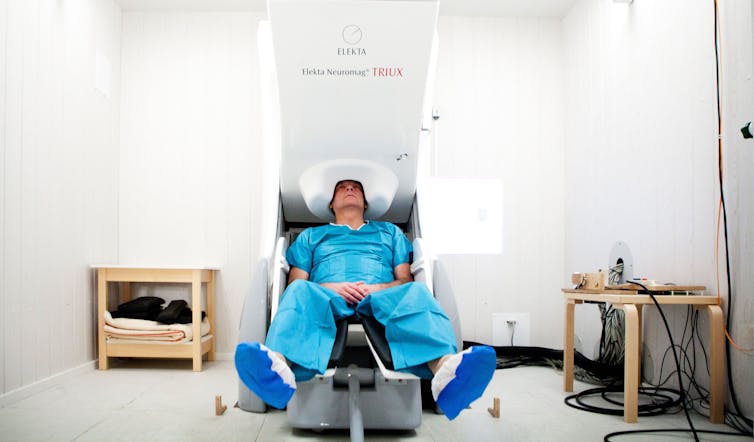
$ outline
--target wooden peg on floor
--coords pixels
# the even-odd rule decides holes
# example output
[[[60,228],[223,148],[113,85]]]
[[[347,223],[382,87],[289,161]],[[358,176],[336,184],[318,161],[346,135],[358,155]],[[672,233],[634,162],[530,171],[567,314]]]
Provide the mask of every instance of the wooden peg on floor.
[[[221,395],[217,395],[216,397],[215,395],[215,408],[216,416],[221,416],[226,410],[227,408],[228,407],[222,404],[222,399]]]
[[[499,418],[500,416],[500,399],[496,397],[493,400],[493,406],[492,408],[488,408],[488,412],[495,418]]]

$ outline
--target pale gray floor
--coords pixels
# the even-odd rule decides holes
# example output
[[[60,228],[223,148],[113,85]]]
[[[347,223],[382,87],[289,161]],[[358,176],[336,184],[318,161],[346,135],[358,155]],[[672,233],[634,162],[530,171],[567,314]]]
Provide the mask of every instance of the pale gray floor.
[[[292,429],[287,425],[285,413],[280,411],[258,414],[249,413],[233,407],[237,397],[237,378],[231,361],[205,362],[203,373],[191,372],[191,361],[149,360],[116,360],[109,371],[92,370],[65,380],[58,385],[0,409],[0,441],[135,441],[212,440],[231,441],[348,440],[348,434],[341,432],[320,434]],[[425,412],[422,425],[414,432],[393,433],[367,432],[366,440],[459,441],[600,441],[609,432],[627,429],[656,428],[687,428],[683,414],[640,418],[639,424],[625,424],[620,417],[598,415],[572,409],[563,404],[562,373],[546,367],[520,367],[498,371],[484,396],[452,422],[441,415]],[[694,440],[689,436],[651,436],[644,435],[619,440]],[[220,393],[228,409],[223,416],[215,417],[214,399]],[[495,396],[501,398],[501,417],[496,419],[487,414]],[[694,419],[698,427],[726,431],[729,427],[710,424],[698,414]],[[706,437],[702,440],[743,440],[739,438]],[[576,391],[592,387],[576,381]]]

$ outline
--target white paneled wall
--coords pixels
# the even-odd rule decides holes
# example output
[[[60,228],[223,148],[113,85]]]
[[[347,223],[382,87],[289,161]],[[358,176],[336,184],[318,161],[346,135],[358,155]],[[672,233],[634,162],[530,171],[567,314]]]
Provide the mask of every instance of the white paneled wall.
[[[636,274],[660,280],[710,283],[715,199],[715,120],[711,6],[705,3],[665,2],[655,5],[646,3],[629,5],[604,1],[585,1],[578,4],[565,20],[566,62],[566,134],[567,206],[584,208],[568,212],[566,230],[566,264],[576,269],[605,266],[613,241],[626,240],[634,255]]]
[[[123,12],[121,142],[120,146],[119,263],[125,264],[168,265],[216,265],[221,268],[217,290],[217,317],[218,353],[231,353],[237,341],[238,323],[244,297],[250,288],[253,267],[259,252],[259,190],[261,186],[261,126],[256,36],[257,22],[262,16],[249,12]]]
[[[606,266],[612,243],[623,239],[632,251],[635,275],[666,282],[704,284],[717,294],[715,275],[715,226],[718,197],[717,174],[717,122],[715,88],[713,2],[674,0],[626,4],[603,0],[583,0],[577,3],[563,20],[565,65],[565,166],[566,171],[565,270],[587,270]],[[752,278],[751,274],[752,152],[742,153],[743,144],[735,128],[726,128],[723,134],[729,171],[726,198],[736,206],[729,205],[728,218],[732,223],[731,250],[738,295],[734,307],[743,331],[751,328]],[[729,29],[724,32],[723,54],[728,56],[723,93],[724,119],[731,109],[725,103],[745,99],[751,107],[751,41],[744,32]],[[652,357],[656,371],[669,341],[656,310],[650,306],[645,312],[645,358]],[[751,357],[734,356],[734,371],[742,382],[737,389],[745,394],[744,410],[751,414]],[[723,21],[732,24],[734,17],[750,15],[745,1],[730,1]],[[681,336],[686,315],[685,308],[667,308],[675,336]],[[750,333],[736,333],[749,348],[752,344]],[[590,331],[581,324],[576,334],[599,333],[599,327]],[[700,327],[706,337],[704,318]],[[721,269],[724,284],[724,264]]]
[[[498,312],[529,312],[531,320],[531,345],[556,348],[562,346],[562,315],[559,289],[563,282],[563,239],[564,209],[562,53],[560,20],[553,19],[441,17],[439,24],[440,43],[435,98],[440,117],[433,130],[436,145],[431,174],[437,176],[495,178],[503,182],[503,254],[482,256],[462,255],[444,257],[458,301],[464,340],[492,342],[492,314]]]
[[[48,0],[11,0],[0,2],[0,350],[0,395],[92,361],[94,356],[93,283],[89,263],[117,259],[118,126],[120,61],[120,9],[110,0],[63,2]]]

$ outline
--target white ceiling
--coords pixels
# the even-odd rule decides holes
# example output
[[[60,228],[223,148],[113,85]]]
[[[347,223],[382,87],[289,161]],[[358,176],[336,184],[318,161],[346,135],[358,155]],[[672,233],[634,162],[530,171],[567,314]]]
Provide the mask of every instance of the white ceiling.
[[[577,0],[440,0],[440,15],[500,16],[512,16],[563,17]],[[262,11],[266,10],[267,0],[116,0],[124,10],[181,10],[204,11],[245,10]]]

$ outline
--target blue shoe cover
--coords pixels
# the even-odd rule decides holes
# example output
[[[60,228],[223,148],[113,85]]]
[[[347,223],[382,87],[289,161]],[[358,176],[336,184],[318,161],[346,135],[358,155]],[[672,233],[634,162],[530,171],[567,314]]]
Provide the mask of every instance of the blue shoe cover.
[[[496,367],[496,355],[494,349],[488,346],[475,346],[463,352],[450,357],[440,368],[438,375],[445,367],[447,373],[456,363],[455,375],[439,393],[436,398],[436,403],[449,420],[453,420],[464,409],[472,402],[481,396],[492,378]],[[454,357],[460,357],[460,361],[453,361]]]
[[[273,356],[269,353],[269,349],[260,343],[252,342],[243,342],[237,345],[235,356],[235,365],[238,375],[245,385],[267,404],[283,410],[295,391],[295,383],[292,373],[285,363],[281,361],[275,364],[278,370],[287,370],[287,373],[280,373],[273,369]],[[288,377],[293,386],[283,378]]]

